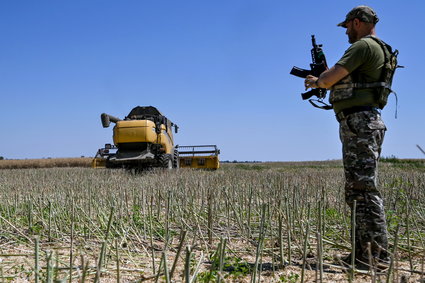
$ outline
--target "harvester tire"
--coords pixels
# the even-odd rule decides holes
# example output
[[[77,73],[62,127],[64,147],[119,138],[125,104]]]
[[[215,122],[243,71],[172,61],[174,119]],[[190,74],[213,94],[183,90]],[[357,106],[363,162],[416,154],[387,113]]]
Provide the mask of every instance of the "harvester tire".
[[[174,149],[173,160],[173,168],[174,168],[178,169],[179,167],[179,153],[177,149]]]
[[[169,170],[173,168],[173,163],[172,156],[169,154],[164,154],[159,157],[160,167]]]

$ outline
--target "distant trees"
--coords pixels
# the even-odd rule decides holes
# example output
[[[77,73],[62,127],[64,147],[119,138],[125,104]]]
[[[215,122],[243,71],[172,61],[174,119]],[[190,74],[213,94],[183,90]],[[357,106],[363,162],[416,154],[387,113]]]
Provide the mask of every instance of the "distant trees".
[[[2,156],[0,156],[0,160],[4,160],[4,157]]]

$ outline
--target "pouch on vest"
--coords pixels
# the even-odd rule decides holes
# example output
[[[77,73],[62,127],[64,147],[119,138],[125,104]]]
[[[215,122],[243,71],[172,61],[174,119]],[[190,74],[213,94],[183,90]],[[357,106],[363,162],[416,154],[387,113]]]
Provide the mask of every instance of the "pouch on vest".
[[[336,102],[348,99],[352,97],[353,95],[353,87],[348,87],[353,84],[351,75],[349,75],[344,78],[337,84],[332,87],[330,93],[329,101],[332,105]]]

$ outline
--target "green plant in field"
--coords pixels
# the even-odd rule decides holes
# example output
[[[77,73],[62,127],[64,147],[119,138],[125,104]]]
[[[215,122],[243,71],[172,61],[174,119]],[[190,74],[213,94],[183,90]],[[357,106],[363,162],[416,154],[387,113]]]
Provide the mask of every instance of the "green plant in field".
[[[405,193],[406,193],[404,188],[413,186],[413,184],[408,181],[403,180],[401,177],[397,177],[399,178],[395,178],[384,187],[389,188],[395,188],[397,189],[399,194],[405,195]]]
[[[393,166],[401,168],[416,168],[421,169],[425,168],[425,161],[423,160],[402,159],[400,159],[396,157],[393,155],[390,156],[381,158],[381,162],[386,163],[391,163]]]
[[[134,205],[132,208],[132,219],[134,226],[140,229],[143,229],[145,224],[143,220],[143,218],[141,214],[141,209],[142,209],[140,205]]]
[[[326,208],[324,212],[326,220],[328,223],[337,224],[341,223],[347,215],[335,208],[331,207],[330,208]]]
[[[392,155],[391,156],[385,157],[381,157],[380,161],[382,162],[389,163],[400,163],[400,158],[399,160],[396,156]]]
[[[225,278],[238,278],[249,275],[251,272],[251,265],[239,257],[231,257],[229,256],[225,258],[223,267],[223,271],[227,273],[223,277]],[[218,260],[214,260],[211,266],[211,270],[203,272],[198,275],[198,280],[201,282],[210,282],[214,280],[218,277],[218,272],[219,272],[218,268],[219,264]]]
[[[217,271],[205,271],[200,273],[199,273],[197,277],[197,281],[202,282],[211,282],[216,281],[217,277]]]
[[[387,217],[387,222],[388,230],[393,231],[396,229],[396,228],[402,221],[401,217],[398,215],[396,211],[392,210],[388,210],[386,213]]]
[[[224,256],[222,264],[223,264],[222,269],[225,273],[224,278],[239,278],[250,274],[252,269],[250,264],[243,260],[242,258],[234,256]],[[217,279],[220,266],[220,255],[221,245],[211,256],[211,266],[210,271],[201,272],[198,276],[198,280],[201,282],[210,282]]]
[[[391,190],[394,194],[392,204],[390,204],[388,209],[386,213],[387,215],[387,223],[389,231],[394,231],[398,225],[403,224],[404,220],[402,214],[406,211],[407,207],[418,204],[417,200],[413,199],[410,195],[409,191],[411,191],[414,186],[411,182],[400,177],[393,178],[393,179],[383,187],[387,190]],[[419,205],[419,206],[423,205],[419,203]]]
[[[251,266],[249,264],[239,257],[227,257],[226,256],[224,265],[223,270],[229,272],[230,275],[236,277],[244,276],[250,274],[251,270]]]
[[[288,275],[281,275],[279,278],[280,282],[282,282],[293,283],[298,282],[299,276],[299,274],[297,274],[290,272],[290,274]]]
[[[32,234],[37,235],[41,235],[42,231],[43,233],[44,228],[43,224],[40,222],[36,222],[35,224],[30,227],[30,229],[29,229]]]
[[[336,219],[341,218],[339,217],[343,217],[344,216],[340,214],[337,209],[333,208],[328,208],[325,210],[325,214],[327,218]]]

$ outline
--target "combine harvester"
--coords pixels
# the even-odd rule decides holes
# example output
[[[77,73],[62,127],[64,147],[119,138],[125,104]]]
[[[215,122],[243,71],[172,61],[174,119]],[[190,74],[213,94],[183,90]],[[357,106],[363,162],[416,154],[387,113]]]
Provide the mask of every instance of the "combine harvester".
[[[219,169],[219,160],[218,156],[220,152],[215,145],[185,146],[174,145],[173,130],[178,133],[178,126],[173,123],[154,107],[150,106],[143,107],[137,106],[131,110],[129,114],[122,120],[116,117],[103,113],[101,117],[102,124],[104,128],[108,128],[111,122],[115,123],[113,130],[113,140],[114,144],[105,144],[105,148],[100,148],[92,162],[92,167],[97,168],[120,168],[140,170],[148,168],[162,168],[169,169],[182,167],[212,169]]]

